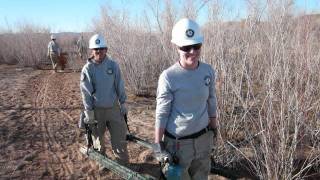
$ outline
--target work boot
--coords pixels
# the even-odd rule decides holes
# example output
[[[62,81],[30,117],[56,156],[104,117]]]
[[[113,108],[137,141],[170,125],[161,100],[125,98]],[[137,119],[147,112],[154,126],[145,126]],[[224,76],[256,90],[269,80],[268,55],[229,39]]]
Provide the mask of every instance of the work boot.
[[[118,149],[113,150],[113,153],[117,162],[122,165],[124,165],[128,163],[129,162],[129,158],[128,153],[126,148],[122,150]]]

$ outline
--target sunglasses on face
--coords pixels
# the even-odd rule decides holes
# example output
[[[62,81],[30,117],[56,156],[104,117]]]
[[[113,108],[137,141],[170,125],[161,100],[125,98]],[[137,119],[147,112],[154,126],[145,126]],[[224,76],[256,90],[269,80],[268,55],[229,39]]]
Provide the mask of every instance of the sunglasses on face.
[[[101,50],[106,50],[108,48],[93,48],[94,51],[100,51],[98,50],[103,51]]]
[[[189,52],[192,50],[190,49],[199,50],[201,48],[202,44],[200,43],[201,44],[196,44],[192,45],[179,47],[180,50],[185,52]]]

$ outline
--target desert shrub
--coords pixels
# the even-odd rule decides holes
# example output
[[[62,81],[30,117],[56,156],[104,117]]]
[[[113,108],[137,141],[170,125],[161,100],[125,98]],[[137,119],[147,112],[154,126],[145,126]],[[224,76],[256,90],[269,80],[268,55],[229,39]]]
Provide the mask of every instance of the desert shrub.
[[[227,143],[222,144],[218,151],[217,160],[227,164],[240,158],[251,160],[250,170],[261,179],[288,179],[303,178],[310,167],[319,163],[318,143],[314,143],[315,134],[319,132],[319,117],[316,117],[319,107],[318,101],[319,97],[319,77],[317,71],[319,67],[318,43],[317,32],[319,25],[314,21],[312,16],[303,16],[295,17],[292,10],[293,3],[289,1],[268,1],[266,12],[259,11],[258,6],[249,18],[240,22],[226,23],[216,19],[204,27],[206,37],[210,37],[204,45],[204,57],[216,68],[218,76],[217,83],[218,105],[222,136]],[[303,163],[296,162],[299,158],[303,159]]]
[[[49,36],[49,30],[29,23],[22,23],[17,26],[17,32],[3,33],[0,36],[0,61],[4,63],[15,64],[20,64],[26,66],[34,66],[41,60],[46,58],[46,51],[42,51],[43,47],[46,47],[48,42],[47,40]]]
[[[118,10],[115,14],[111,9],[106,9],[106,7],[102,7],[101,19],[97,19],[94,24],[94,32],[103,33],[106,37],[110,56],[119,62],[125,80],[130,91],[137,95],[150,96],[154,96],[156,91],[157,81],[159,75],[163,70],[169,66],[172,61],[176,60],[175,55],[170,47],[169,29],[164,32],[159,32],[148,29],[146,24],[138,24],[132,25],[129,18],[125,17],[125,14],[119,15]]]

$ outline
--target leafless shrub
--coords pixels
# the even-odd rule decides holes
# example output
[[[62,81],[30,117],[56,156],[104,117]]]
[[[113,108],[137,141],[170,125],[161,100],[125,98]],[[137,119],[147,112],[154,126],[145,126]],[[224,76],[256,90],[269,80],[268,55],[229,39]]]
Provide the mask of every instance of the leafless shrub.
[[[42,28],[32,24],[28,23],[22,23],[17,26],[18,31],[15,33],[4,33],[0,35],[0,61],[6,63],[14,64],[18,63],[22,65],[29,66],[33,66],[46,57],[46,51],[41,50],[47,46],[47,40],[43,40],[49,38],[48,34],[49,30],[45,28]]]
[[[237,156],[251,160],[251,171],[261,179],[288,179],[303,178],[312,166],[319,164],[319,144],[315,137],[319,127],[319,117],[315,117],[319,110],[319,78],[317,72],[319,65],[318,45],[312,41],[317,41],[315,27],[320,26],[309,22],[302,18],[294,18],[292,11],[293,1],[268,1],[265,9],[259,4],[251,9],[255,10],[244,22],[225,23],[216,18],[213,22],[208,23],[205,29],[205,36],[210,38],[204,47],[204,55],[207,61],[213,64],[218,72],[217,88],[222,136],[229,145],[222,146],[223,151],[217,152],[223,154],[216,159],[228,164],[235,160]],[[299,158],[303,159],[303,163],[296,163]]]
[[[165,26],[159,25],[160,29],[160,32],[153,31],[152,29],[148,28],[149,24],[142,23],[133,25],[128,19],[125,14],[119,15],[119,10],[117,13],[113,13],[112,8],[106,9],[108,7],[102,7],[101,19],[97,20],[95,23],[93,31],[102,33],[106,36],[109,49],[109,54],[114,58],[119,61],[120,64],[129,89],[134,93],[138,95],[149,96],[154,96],[158,77],[162,70],[164,70],[174,60],[167,58],[172,56],[172,50],[167,46],[171,46],[169,36],[172,32]],[[170,19],[169,15],[162,18]]]

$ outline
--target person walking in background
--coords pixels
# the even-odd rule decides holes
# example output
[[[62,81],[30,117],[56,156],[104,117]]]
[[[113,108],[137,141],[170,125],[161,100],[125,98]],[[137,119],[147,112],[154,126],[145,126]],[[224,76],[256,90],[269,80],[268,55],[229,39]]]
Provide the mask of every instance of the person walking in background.
[[[108,48],[105,40],[103,36],[99,34],[94,34],[89,41],[89,48],[92,52],[92,55],[82,69],[81,75],[80,86],[81,93],[85,110],[84,112],[85,116],[84,122],[88,124],[92,131],[93,135],[93,145],[101,154],[105,155],[105,132],[107,127],[110,133],[113,152],[117,160],[119,160],[122,164],[128,162],[128,156],[126,139],[127,127],[123,116],[127,114],[127,109],[125,104],[127,96],[126,97],[124,82],[122,79],[120,69],[117,63],[111,59],[106,55]]]
[[[77,52],[81,59],[87,59],[87,45],[83,38],[83,37],[82,33],[78,40],[76,44],[77,48]]]
[[[61,50],[58,43],[56,41],[56,36],[52,34],[51,36],[51,40],[48,44],[48,49],[47,54],[48,58],[50,58],[54,72],[55,71],[56,73],[57,69],[58,59],[60,56]]]
[[[200,61],[201,48],[204,39],[196,22],[190,19],[184,18],[177,22],[173,28],[171,42],[176,45],[180,60],[161,73],[158,81],[155,132],[155,143],[156,147],[154,151],[156,157],[158,161],[163,162],[168,156],[182,167],[181,179],[187,180],[189,179],[200,180],[207,179],[210,171],[210,155],[213,145],[213,139],[216,135],[218,126],[216,109],[217,109],[215,85],[215,72],[210,65]]]

